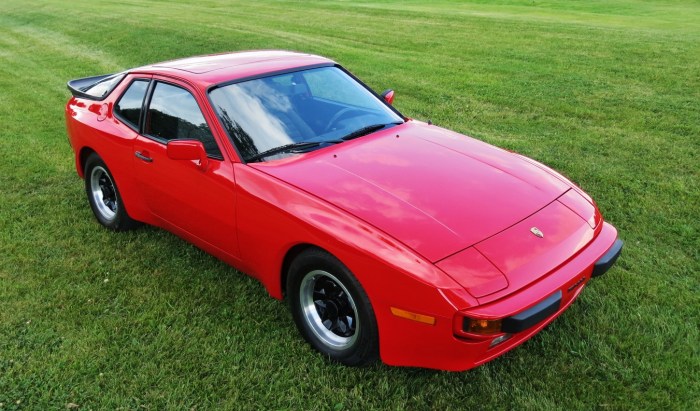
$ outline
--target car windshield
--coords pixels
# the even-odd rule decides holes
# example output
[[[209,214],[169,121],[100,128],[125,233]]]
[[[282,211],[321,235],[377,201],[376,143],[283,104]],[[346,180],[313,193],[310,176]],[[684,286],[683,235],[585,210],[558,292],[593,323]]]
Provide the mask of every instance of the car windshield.
[[[211,100],[222,123],[246,162],[281,158],[295,153],[308,151],[364,135],[380,129],[403,123],[402,117],[391,109],[363,86],[338,67],[321,67],[244,81],[219,87],[210,92]]]

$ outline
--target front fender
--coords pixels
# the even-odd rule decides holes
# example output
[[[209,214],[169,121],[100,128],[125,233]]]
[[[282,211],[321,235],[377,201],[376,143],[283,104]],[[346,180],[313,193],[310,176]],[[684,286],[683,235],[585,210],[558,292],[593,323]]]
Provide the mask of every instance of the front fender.
[[[380,332],[380,353],[385,362],[391,362],[394,353],[399,352],[406,338],[414,338],[425,333],[451,333],[452,319],[456,311],[476,305],[477,301],[466,293],[462,287],[431,263],[419,256],[409,248],[374,227],[299,189],[244,164],[235,164],[234,169],[239,190],[237,199],[239,236],[244,271],[260,280],[273,297],[282,299],[282,265],[287,251],[299,244],[310,244],[326,250],[343,262],[353,273],[365,289],[374,310]],[[434,326],[397,317],[390,312],[392,307],[434,317],[438,320]]]

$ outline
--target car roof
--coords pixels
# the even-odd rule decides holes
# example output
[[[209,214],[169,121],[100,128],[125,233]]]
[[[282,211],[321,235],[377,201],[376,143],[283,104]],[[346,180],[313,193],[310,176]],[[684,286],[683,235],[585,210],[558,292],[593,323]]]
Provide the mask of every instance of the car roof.
[[[253,51],[237,52],[193,57],[157,63],[133,69],[129,72],[137,73],[161,74],[184,78],[207,86],[234,80],[302,67],[335,63],[333,61],[316,55],[280,50],[257,50]]]

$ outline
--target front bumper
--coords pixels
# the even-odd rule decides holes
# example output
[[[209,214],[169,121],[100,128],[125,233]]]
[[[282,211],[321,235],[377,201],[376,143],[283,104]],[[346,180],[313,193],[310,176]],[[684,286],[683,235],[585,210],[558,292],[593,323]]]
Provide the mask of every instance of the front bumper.
[[[391,336],[391,341],[385,341],[391,349],[382,351],[382,359],[386,364],[433,368],[455,371],[463,371],[487,362],[518,346],[533,336],[565,311],[578,296],[595,272],[596,276],[601,275],[612,266],[621,252],[623,242],[617,239],[617,232],[612,225],[603,222],[603,227],[594,240],[569,261],[534,283],[510,295],[490,303],[464,311],[450,319],[440,317],[434,326],[412,325],[410,330],[404,327],[402,336]],[[494,334],[487,337],[471,338],[467,335],[455,335],[454,330],[462,327],[463,315],[473,318],[504,319],[502,333]],[[491,346],[494,339],[508,334],[508,338],[496,345]]]
[[[556,313],[560,309],[563,295],[562,290],[558,290],[536,305],[517,314],[503,319],[501,332],[512,334],[524,331],[532,327]]]
[[[502,332],[513,334],[524,331],[536,325],[556,313],[561,306],[564,291],[570,292],[574,289],[582,285],[586,280],[582,277],[578,281],[569,286],[566,290],[558,290],[534,306],[509,317],[503,319]],[[606,253],[594,263],[590,278],[599,277],[609,270],[614,264],[621,253],[623,246],[623,240],[617,239]]]

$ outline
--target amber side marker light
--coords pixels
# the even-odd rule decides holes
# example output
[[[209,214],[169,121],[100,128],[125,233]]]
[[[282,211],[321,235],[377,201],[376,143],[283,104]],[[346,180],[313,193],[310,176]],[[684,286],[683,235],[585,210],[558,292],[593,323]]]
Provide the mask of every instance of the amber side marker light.
[[[431,325],[434,325],[436,321],[435,317],[419,314],[397,308],[391,307],[392,314],[398,317]]]
[[[469,318],[465,317],[463,324],[463,331],[469,333],[484,335],[496,334],[501,332],[501,319],[493,320],[481,319],[477,319]]]

